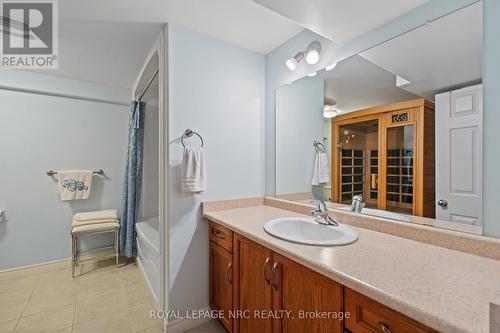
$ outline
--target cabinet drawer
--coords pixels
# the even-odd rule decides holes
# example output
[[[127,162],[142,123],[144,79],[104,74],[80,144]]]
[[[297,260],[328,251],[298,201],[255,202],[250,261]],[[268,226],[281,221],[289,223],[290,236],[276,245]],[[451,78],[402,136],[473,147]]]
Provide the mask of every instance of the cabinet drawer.
[[[383,305],[348,288],[344,288],[344,301],[345,311],[350,313],[350,317],[345,319],[345,328],[353,333],[406,333],[410,332],[415,333],[436,333],[438,332],[421,324]]]
[[[233,235],[232,231],[214,222],[210,221],[209,224],[209,239],[230,252],[232,252]]]

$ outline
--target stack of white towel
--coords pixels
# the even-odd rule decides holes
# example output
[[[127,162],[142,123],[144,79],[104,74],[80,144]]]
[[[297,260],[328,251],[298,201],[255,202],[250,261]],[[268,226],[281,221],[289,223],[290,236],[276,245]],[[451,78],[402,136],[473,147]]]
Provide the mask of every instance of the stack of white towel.
[[[318,152],[316,155],[314,168],[312,180],[312,185],[316,185],[325,184],[329,182],[330,181],[329,172],[328,157],[326,153]]]
[[[77,227],[85,225],[95,224],[110,223],[119,223],[119,219],[117,210],[103,210],[101,211],[96,211],[88,212],[76,213],[73,218],[72,227]]]

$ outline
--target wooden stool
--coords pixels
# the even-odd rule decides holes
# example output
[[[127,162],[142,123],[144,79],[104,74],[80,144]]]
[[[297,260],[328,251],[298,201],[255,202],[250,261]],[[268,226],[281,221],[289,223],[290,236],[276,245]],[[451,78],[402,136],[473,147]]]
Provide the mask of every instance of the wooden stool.
[[[75,267],[79,265],[81,262],[88,261],[96,261],[105,259],[115,257],[116,261],[116,265],[118,268],[119,250],[118,246],[119,242],[119,234],[120,224],[117,222],[106,222],[102,223],[97,223],[73,226],[71,233],[72,243],[72,256],[71,260],[72,268],[72,277],[75,278]],[[92,235],[105,233],[109,233],[111,232],[115,232],[114,252],[106,255],[102,255],[91,258],[81,260],[78,256],[78,236],[85,235]]]

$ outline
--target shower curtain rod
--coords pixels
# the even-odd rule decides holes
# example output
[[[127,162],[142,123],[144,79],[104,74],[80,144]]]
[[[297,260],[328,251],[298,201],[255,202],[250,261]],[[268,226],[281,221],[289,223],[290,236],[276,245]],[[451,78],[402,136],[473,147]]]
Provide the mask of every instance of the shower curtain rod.
[[[56,97],[74,99],[93,102],[111,104],[116,105],[127,106],[131,105],[129,103],[111,100],[95,98],[68,94],[55,93],[44,91],[33,89],[29,89],[13,87],[5,86],[0,86],[0,90],[19,92]]]
[[[147,91],[153,82],[156,77],[159,73],[159,69],[157,69],[155,73],[147,85],[138,99],[140,101],[141,101]]]

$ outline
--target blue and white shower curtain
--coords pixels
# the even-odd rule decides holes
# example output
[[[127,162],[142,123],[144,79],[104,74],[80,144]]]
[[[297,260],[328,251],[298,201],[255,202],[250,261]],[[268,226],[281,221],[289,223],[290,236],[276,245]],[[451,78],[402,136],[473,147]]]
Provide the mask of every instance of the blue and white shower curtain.
[[[120,226],[120,251],[128,257],[134,257],[136,254],[136,241],[135,243],[136,234],[135,225],[138,213],[142,184],[143,151],[144,141],[144,109],[145,103],[140,101],[133,101],[131,104],[129,119],[128,149],[126,163],[121,215]]]

